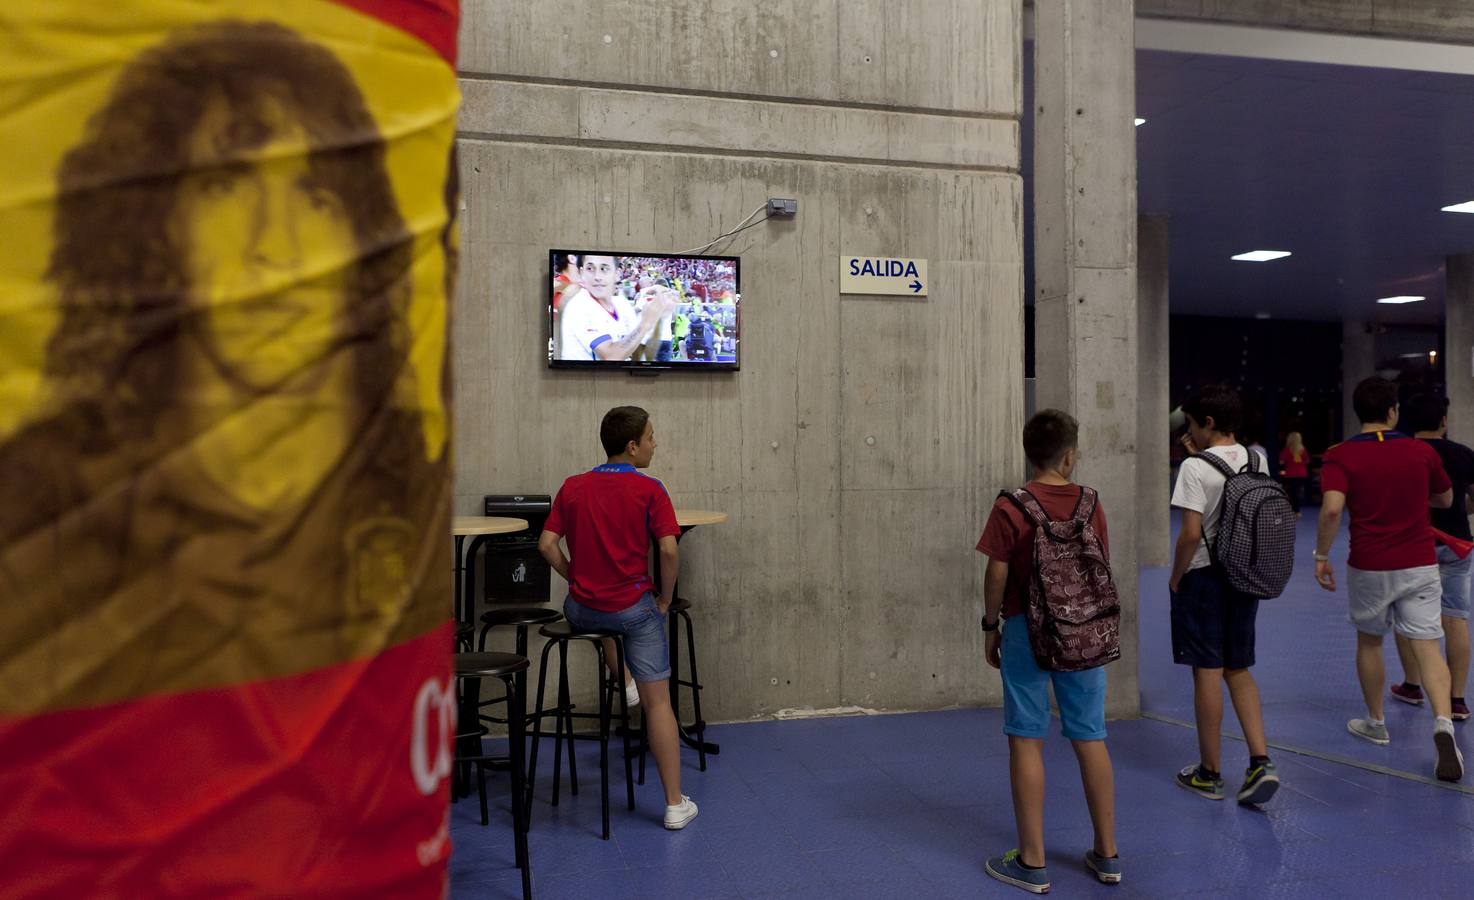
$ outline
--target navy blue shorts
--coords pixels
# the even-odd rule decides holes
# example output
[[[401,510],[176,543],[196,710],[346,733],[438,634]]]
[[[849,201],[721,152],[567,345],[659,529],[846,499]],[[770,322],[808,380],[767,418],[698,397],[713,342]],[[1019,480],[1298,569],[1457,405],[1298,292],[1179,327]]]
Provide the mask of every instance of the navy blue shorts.
[[[1198,668],[1247,669],[1255,664],[1255,629],[1259,601],[1232,588],[1216,567],[1192,569],[1179,581],[1179,590],[1171,595],[1171,627],[1174,662]]]

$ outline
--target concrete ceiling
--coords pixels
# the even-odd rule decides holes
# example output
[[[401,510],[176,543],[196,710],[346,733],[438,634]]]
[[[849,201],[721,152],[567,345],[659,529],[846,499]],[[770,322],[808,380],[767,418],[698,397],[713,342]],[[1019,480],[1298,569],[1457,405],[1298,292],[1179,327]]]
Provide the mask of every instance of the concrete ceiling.
[[[1443,257],[1474,249],[1474,216],[1440,212],[1442,206],[1474,199],[1474,76],[1145,50],[1137,50],[1137,114],[1149,121],[1137,129],[1139,211],[1171,216],[1171,307],[1176,313],[1320,320],[1368,318],[1390,323],[1438,323],[1443,316]],[[1262,264],[1229,261],[1233,254],[1255,249],[1290,250],[1293,257]],[[1379,296],[1427,295],[1425,302],[1393,307],[1374,303]],[[1024,167],[1032,166],[1031,122],[1025,121]],[[1031,88],[1032,52],[1025,52],[1026,92]]]

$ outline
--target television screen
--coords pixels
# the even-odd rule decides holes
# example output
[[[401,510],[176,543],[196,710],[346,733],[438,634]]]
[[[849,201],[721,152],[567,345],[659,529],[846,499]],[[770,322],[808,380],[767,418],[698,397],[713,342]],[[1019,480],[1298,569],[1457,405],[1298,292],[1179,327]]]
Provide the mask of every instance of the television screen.
[[[551,257],[549,360],[552,367],[683,369],[738,369],[740,349],[740,300],[739,261],[736,257],[624,254],[595,250],[552,250]]]

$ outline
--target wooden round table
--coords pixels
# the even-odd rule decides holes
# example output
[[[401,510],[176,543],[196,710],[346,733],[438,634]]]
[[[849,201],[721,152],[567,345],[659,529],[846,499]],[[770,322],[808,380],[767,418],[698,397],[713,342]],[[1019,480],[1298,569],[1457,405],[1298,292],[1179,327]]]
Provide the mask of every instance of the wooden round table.
[[[459,516],[453,518],[452,534],[458,537],[512,533],[526,530],[529,526],[528,521],[521,518],[473,516]]]
[[[680,683],[678,673],[673,672],[669,683],[672,707],[677,713],[678,734],[681,741],[689,747],[703,753],[702,766],[704,771],[704,754],[716,755],[721,751],[718,744],[698,740],[680,719],[680,703],[679,699]],[[680,533],[677,538],[678,543],[690,530],[700,526],[724,524],[729,520],[728,514],[718,511],[695,509],[676,509],[675,514]],[[670,646],[675,647],[678,640],[677,619],[670,616],[668,622]],[[659,556],[655,553],[655,584],[660,585]]]
[[[463,576],[466,570],[464,555],[464,543],[467,536],[483,537],[490,535],[514,533],[529,529],[529,521],[520,518],[475,516],[458,516],[453,518],[452,529],[455,548],[455,559],[454,614],[457,621],[462,622],[469,621],[474,609],[474,599],[469,595],[472,588],[470,582],[464,585],[465,596],[463,597]]]
[[[699,526],[722,524],[728,521],[729,515],[723,512],[695,509],[675,509],[677,523],[683,531]]]

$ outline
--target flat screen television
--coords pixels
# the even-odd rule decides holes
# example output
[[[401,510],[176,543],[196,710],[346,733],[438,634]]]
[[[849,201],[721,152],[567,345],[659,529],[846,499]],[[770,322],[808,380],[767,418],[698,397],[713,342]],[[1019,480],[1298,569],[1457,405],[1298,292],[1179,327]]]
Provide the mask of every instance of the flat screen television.
[[[737,371],[740,359],[740,266],[738,257],[677,255],[558,249],[550,251],[551,270],[548,305],[548,364],[554,368]]]

